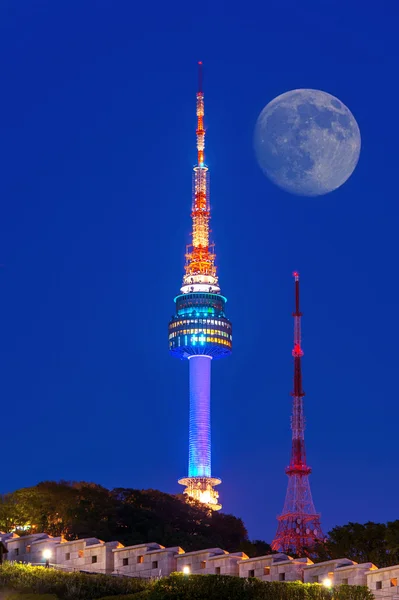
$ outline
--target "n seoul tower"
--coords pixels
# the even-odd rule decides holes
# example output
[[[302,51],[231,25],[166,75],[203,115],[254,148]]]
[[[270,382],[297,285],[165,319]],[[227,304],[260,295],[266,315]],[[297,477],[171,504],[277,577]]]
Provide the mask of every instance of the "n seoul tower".
[[[215,261],[214,245],[209,242],[210,207],[209,194],[209,173],[204,161],[205,135],[204,122],[204,97],[202,85],[202,62],[198,63],[199,80],[196,101],[197,126],[196,130],[197,146],[197,163],[193,169],[193,184],[191,216],[192,220],[192,244],[187,247],[185,256],[186,261],[181,292],[175,299],[175,315],[169,323],[169,349],[172,355],[181,359],[188,359],[189,367],[189,449],[188,476],[179,479],[179,484],[185,486],[184,493],[214,510],[220,510],[221,506],[218,501],[219,493],[214,489],[222,480],[211,475],[211,423],[210,419],[211,365],[212,359],[220,359],[232,353],[232,325],[225,315],[225,305],[227,300],[220,292]]]

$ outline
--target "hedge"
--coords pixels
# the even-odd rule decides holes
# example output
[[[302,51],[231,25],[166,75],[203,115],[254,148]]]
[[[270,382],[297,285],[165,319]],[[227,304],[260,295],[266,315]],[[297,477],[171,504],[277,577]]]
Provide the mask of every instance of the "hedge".
[[[22,592],[42,594],[53,594],[62,600],[95,600],[105,596],[133,594],[149,588],[151,584],[143,579],[116,577],[111,575],[95,574],[88,574],[77,572],[65,572],[49,568],[6,562],[0,568],[0,586]]]
[[[151,600],[151,590],[149,589],[150,590],[145,590],[137,593],[135,594],[131,594],[119,596],[109,596],[99,599],[102,600]]]
[[[148,600],[284,600],[330,600],[327,590],[318,585],[305,585],[299,582],[264,582],[255,578],[243,578],[219,575],[193,575],[187,576],[176,574],[156,582]]]
[[[47,594],[21,593],[15,592],[4,593],[2,597],[3,600],[58,600],[56,596],[52,594]]]
[[[193,575],[187,576],[180,574],[174,574],[169,577],[164,578],[155,582],[152,588],[135,596],[105,598],[101,600],[163,600],[373,600],[373,596],[366,586],[340,586],[333,590],[329,590],[318,584],[303,584],[299,582],[266,582],[253,578],[248,579],[230,576],[208,575]]]
[[[28,592],[32,594],[52,594],[62,600],[236,600],[373,600],[373,595],[367,587],[342,585],[330,591],[319,584],[303,584],[299,582],[264,582],[259,579],[217,575],[184,575],[179,573],[151,582],[136,578],[117,577],[99,574],[68,573],[46,568],[6,562],[0,569],[0,586],[20,592]],[[53,598],[26,598],[20,600],[56,600]],[[8,600],[18,600],[16,597]]]

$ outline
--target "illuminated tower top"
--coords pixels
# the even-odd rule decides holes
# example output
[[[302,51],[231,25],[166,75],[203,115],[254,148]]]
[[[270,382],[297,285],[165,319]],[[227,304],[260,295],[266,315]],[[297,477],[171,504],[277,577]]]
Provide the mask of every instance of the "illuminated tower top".
[[[205,163],[204,97],[202,86],[202,61],[198,65],[199,82],[196,103],[197,125],[196,131],[197,143],[197,163],[194,169],[193,178],[192,225],[192,244],[187,247],[186,256],[185,274],[183,280],[182,293],[199,292],[205,292],[220,293],[216,272],[214,246],[209,240],[210,205],[209,196],[209,179],[208,168]]]
[[[175,299],[176,313],[169,325],[169,348],[172,355],[185,359],[195,355],[206,355],[216,359],[229,355],[232,350],[232,326],[225,313],[226,299],[220,292],[215,261],[214,245],[209,242],[210,228],[209,172],[205,162],[204,96],[202,84],[202,62],[198,62],[198,90],[196,94],[196,129],[197,163],[193,168],[193,178],[191,212],[192,224],[192,237],[191,244],[187,246],[185,255],[186,261],[181,292]]]

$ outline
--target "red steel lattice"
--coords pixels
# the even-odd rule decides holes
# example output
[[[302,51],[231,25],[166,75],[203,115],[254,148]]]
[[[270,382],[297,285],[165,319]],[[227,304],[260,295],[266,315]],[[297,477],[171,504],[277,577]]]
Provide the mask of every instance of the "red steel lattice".
[[[292,393],[293,401],[291,422],[292,436],[292,446],[290,463],[286,470],[289,479],[283,512],[278,518],[278,526],[276,535],[272,543],[272,550],[300,555],[311,554],[311,548],[324,540],[320,522],[320,516],[316,511],[314,506],[310,488],[309,479],[311,468],[307,465],[304,436],[305,424],[303,405],[304,392],[302,385],[301,359],[303,355],[301,344],[301,316],[299,298],[299,274],[295,271],[295,310],[293,314],[294,320],[294,345],[292,353],[294,360],[294,389]]]

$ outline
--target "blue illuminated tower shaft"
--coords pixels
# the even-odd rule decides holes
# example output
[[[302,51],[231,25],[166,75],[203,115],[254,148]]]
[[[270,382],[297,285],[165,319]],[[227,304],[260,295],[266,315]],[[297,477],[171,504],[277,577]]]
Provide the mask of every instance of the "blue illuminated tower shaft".
[[[190,393],[189,424],[189,477],[211,477],[211,434],[210,411],[211,373],[211,357],[204,355],[190,356],[189,365]]]
[[[193,169],[193,192],[191,216],[192,220],[192,244],[187,247],[186,256],[185,272],[180,293],[175,299],[175,313],[169,324],[169,350],[172,355],[181,359],[188,359],[190,376],[189,443],[189,461],[188,476],[180,479],[179,483],[185,486],[184,493],[215,511],[221,508],[214,486],[221,484],[221,479],[211,476],[211,427],[210,418],[211,360],[228,356],[232,350],[232,326],[225,314],[226,298],[221,295],[216,269],[214,247],[209,240],[210,223],[209,172],[204,160],[205,137],[204,118],[204,95],[202,89],[202,71],[200,62],[199,69],[199,86],[196,105],[197,121],[197,163]]]

